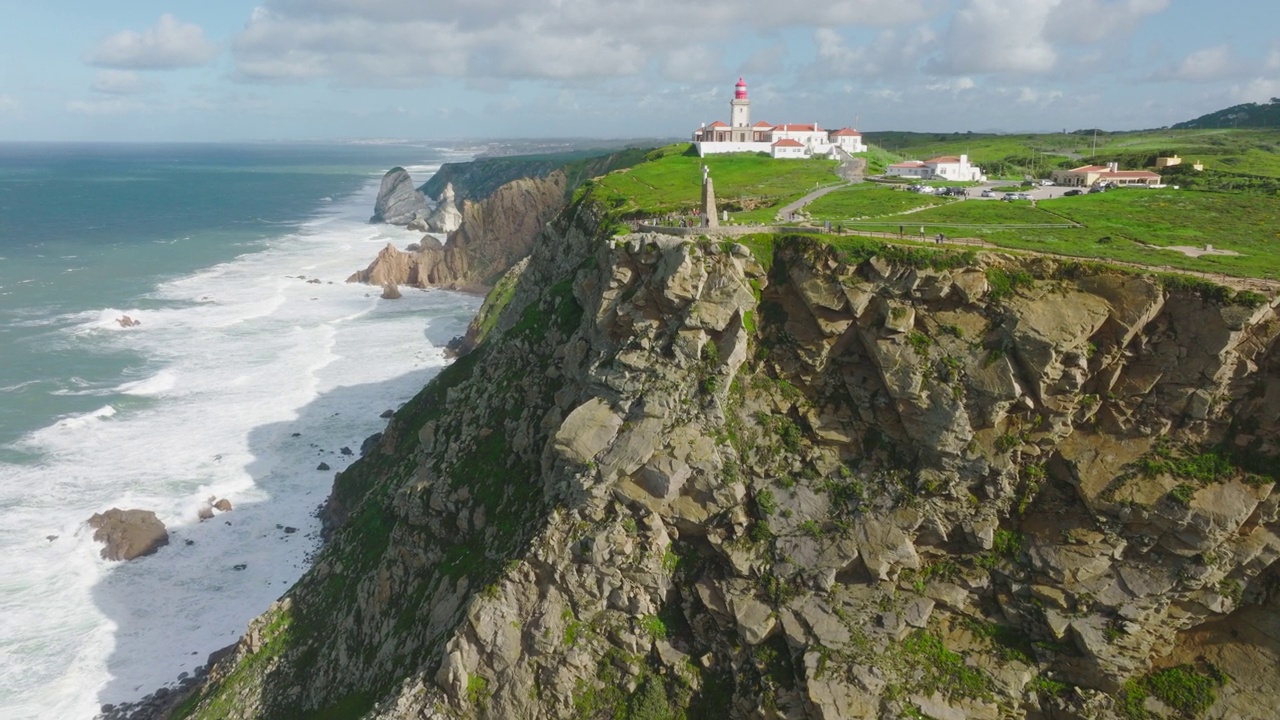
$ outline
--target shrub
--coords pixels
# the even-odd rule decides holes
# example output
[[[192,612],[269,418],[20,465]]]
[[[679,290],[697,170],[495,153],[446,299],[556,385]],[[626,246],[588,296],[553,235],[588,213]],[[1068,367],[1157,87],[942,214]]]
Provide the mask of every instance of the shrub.
[[[1034,278],[1030,273],[1020,270],[1009,271],[998,267],[991,267],[986,270],[986,277],[991,288],[989,294],[990,300],[999,301],[1011,296],[1017,289],[1031,287],[1034,283]]]

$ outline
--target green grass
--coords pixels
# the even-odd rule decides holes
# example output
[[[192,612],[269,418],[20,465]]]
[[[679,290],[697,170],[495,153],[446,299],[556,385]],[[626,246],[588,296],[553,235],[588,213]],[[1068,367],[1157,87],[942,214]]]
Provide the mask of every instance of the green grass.
[[[992,696],[993,683],[989,676],[982,671],[969,666],[962,655],[946,648],[941,638],[922,630],[917,630],[901,643],[901,652],[920,671],[916,682],[920,691],[928,694],[939,692],[949,698],[988,698]]]
[[[1179,130],[1162,129],[1124,132],[1082,131],[1068,133],[1022,134],[871,132],[864,134],[864,140],[883,148],[886,152],[906,158],[926,159],[933,156],[966,154],[991,177],[1021,178],[1025,173],[1045,177],[1056,167],[1072,167],[1095,162],[1119,161],[1127,168],[1153,166],[1155,157],[1179,154],[1187,164],[1200,160],[1207,168],[1231,173],[1280,178],[1280,129],[1239,129]]]
[[[821,185],[839,181],[834,172],[837,162],[827,160],[775,160],[769,157],[750,153],[714,155],[699,159],[687,142],[654,150],[646,163],[605,175],[596,181],[596,198],[625,218],[643,218],[670,213],[690,213],[699,207],[701,197],[702,165],[708,166],[714,185],[718,208],[730,211],[733,220],[740,222],[772,222],[777,209]]]
[[[805,208],[814,219],[840,221],[863,219],[893,215],[910,210],[946,204],[946,199],[868,183],[864,183],[832,192],[816,200]]]
[[[1039,201],[1035,209],[1026,203],[968,201],[909,214],[910,222],[924,225],[953,223],[978,224],[992,222],[992,228],[966,228],[963,236],[979,238],[1003,247],[1204,272],[1243,277],[1280,278],[1280,199],[1249,194],[1174,190],[1126,189],[1111,192]],[[1157,248],[1172,246],[1202,247],[1211,243],[1215,248],[1237,252],[1237,256],[1207,255],[1196,258]],[[1019,224],[1076,222],[1083,228],[998,228],[1001,219]],[[898,224],[889,222],[859,227],[866,230],[896,233]]]
[[[1032,207],[1028,201],[1007,202],[991,200],[970,200],[927,209],[907,216],[908,224],[943,225],[947,224],[966,225],[989,225],[995,228],[1007,224],[1061,224],[1069,221],[1040,207]]]
[[[1207,674],[1189,665],[1182,665],[1153,672],[1141,678],[1128,681],[1119,692],[1117,712],[1127,720],[1154,720],[1157,716],[1147,711],[1144,706],[1145,699],[1152,695],[1187,718],[1201,717],[1216,701],[1216,689],[1226,684],[1228,678],[1210,664]]]

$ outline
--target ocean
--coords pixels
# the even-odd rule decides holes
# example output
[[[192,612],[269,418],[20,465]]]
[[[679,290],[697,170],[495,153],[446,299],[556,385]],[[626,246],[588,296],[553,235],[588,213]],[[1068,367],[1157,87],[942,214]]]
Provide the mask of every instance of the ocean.
[[[328,494],[334,474],[353,462],[363,439],[386,425],[381,414],[407,400],[446,364],[442,346],[464,330],[481,299],[451,292],[406,290],[401,300],[381,300],[379,289],[343,282],[390,241],[401,247],[420,238],[415,232],[368,224],[382,172],[403,164],[421,184],[442,161],[465,159],[464,152],[426,145],[0,145],[0,718],[92,718],[103,704],[133,701],[204,664],[208,654],[235,641],[245,627],[300,576],[319,539],[314,511]],[[169,529],[170,543],[151,556],[124,563],[104,561],[85,520],[111,507],[153,510]],[[209,498],[226,498],[234,509],[202,522],[197,515]],[[122,328],[125,315],[141,324]]]

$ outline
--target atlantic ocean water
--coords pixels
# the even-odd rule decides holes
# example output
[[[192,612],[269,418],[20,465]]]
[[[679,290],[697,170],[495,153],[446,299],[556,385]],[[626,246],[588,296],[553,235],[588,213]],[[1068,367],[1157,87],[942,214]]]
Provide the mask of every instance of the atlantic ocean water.
[[[135,700],[203,664],[209,653],[230,643],[299,577],[319,539],[314,513],[338,472],[354,460],[363,439],[386,425],[380,414],[407,400],[445,364],[443,345],[464,330],[480,299],[443,291],[406,291],[400,301],[381,300],[378,289],[343,282],[390,241],[401,247],[420,238],[407,230],[367,224],[382,172],[403,164],[420,184],[442,161],[463,158],[462,152],[423,145],[0,145],[0,718],[92,718],[103,704]],[[111,507],[153,510],[170,530],[170,543],[154,555],[125,563],[103,561],[86,519]],[[234,509],[202,522],[197,514],[210,497],[229,499]],[[141,324],[125,328],[117,320],[127,315]]]

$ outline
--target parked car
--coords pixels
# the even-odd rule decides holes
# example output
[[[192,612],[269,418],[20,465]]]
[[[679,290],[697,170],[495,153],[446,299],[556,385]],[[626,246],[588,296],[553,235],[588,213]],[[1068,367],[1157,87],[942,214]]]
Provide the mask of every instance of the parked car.
[[[1105,187],[1101,185],[1095,185],[1089,188],[1088,193],[1091,194],[1102,193],[1106,191]]]
[[[1049,187],[1054,186],[1054,182],[1050,179],[1040,179],[1040,185],[1044,187]]]
[[[1063,197],[1078,196],[1084,194],[1080,189],[1071,189],[1063,193]]]
[[[981,191],[981,197],[986,198],[990,198],[995,196],[995,194],[992,190],[988,188]]]

